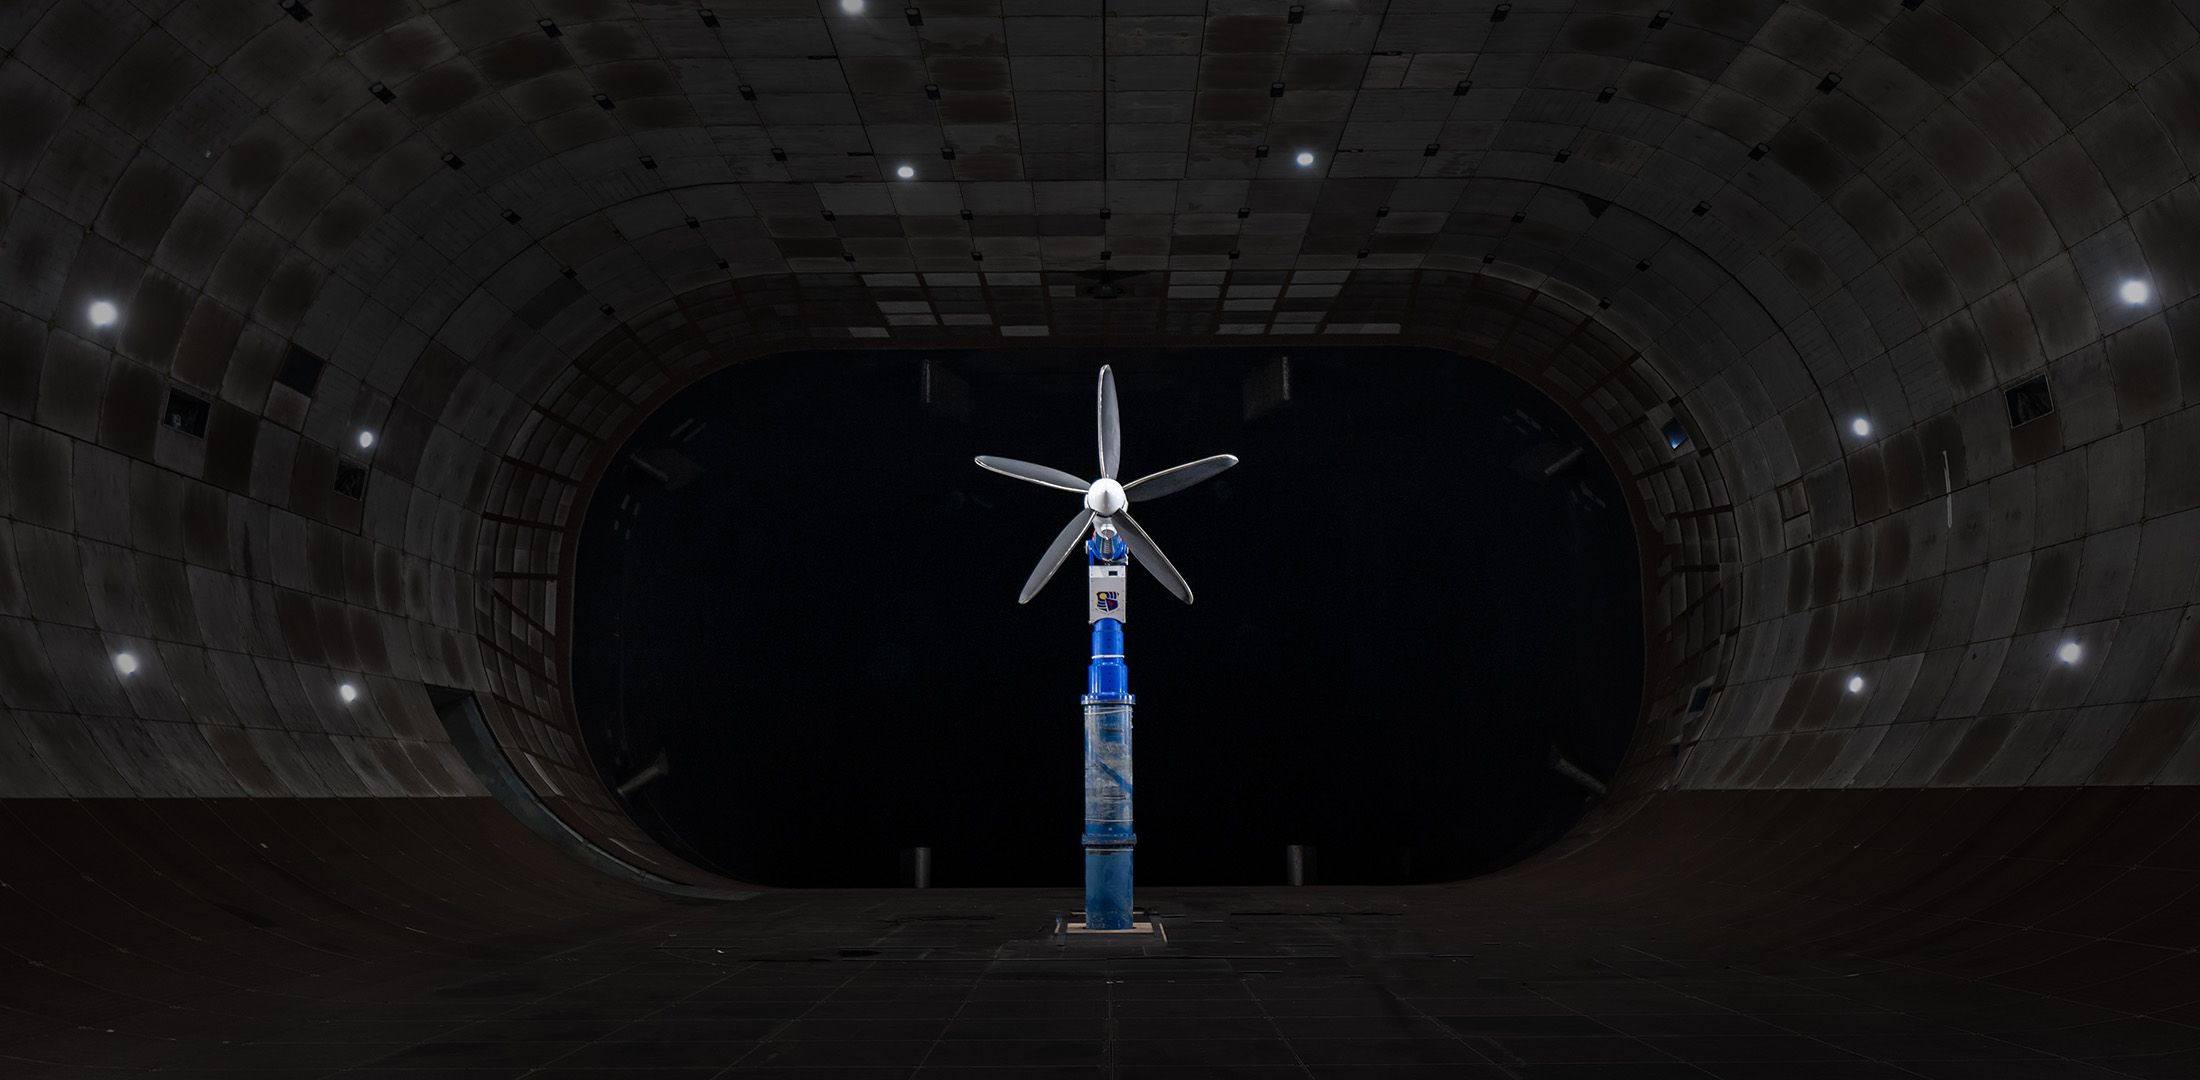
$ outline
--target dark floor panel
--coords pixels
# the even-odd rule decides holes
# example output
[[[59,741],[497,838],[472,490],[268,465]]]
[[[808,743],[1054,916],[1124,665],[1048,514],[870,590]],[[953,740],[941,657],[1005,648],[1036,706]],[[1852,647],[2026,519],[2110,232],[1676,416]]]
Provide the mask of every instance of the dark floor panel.
[[[0,805],[0,824],[37,845],[0,895],[14,919],[0,953],[18,966],[0,988],[0,1076],[294,1077],[718,1076],[831,1080],[1044,1077],[1412,1080],[1423,1077],[1569,1078],[2182,1077],[2200,1075],[2200,995],[2179,944],[2197,916],[2186,868],[2137,866],[2088,874],[2009,872],[2043,844],[2073,851],[2067,832],[2108,829],[2128,800],[2064,792],[1970,800],[1885,793],[1850,803],[1814,793],[1810,806],[1847,826],[1782,837],[1764,822],[1807,820],[1758,792],[1656,800],[1588,850],[1460,885],[1405,888],[1144,888],[1169,933],[1165,944],[1052,938],[1053,916],[1079,903],[1071,890],[775,892],[738,904],[648,894],[539,854],[532,838],[484,800],[449,800],[445,810],[362,800],[290,814],[274,804],[207,803],[152,823],[153,803]],[[443,852],[390,874],[373,848],[381,825]],[[1887,806],[1962,823],[1960,835],[1894,827]],[[2056,913],[2057,930],[1995,922],[1989,910]],[[1934,861],[1968,835],[1981,838],[1969,861]],[[1904,895],[1902,885],[1958,872],[1971,877]],[[331,856],[309,874],[288,874],[287,861]],[[69,859],[92,844],[122,844],[82,862]]]
[[[1579,918],[1461,888],[1402,889],[1148,889],[1170,932],[1168,946],[1137,951],[1056,943],[1042,932],[1071,895],[1036,891],[776,893],[743,904],[683,905],[650,922],[607,926],[535,957],[493,950],[474,960],[423,957],[419,969],[377,968],[383,986],[407,988],[376,1001],[267,999],[265,1016],[182,1035],[72,1031],[27,1039],[10,1048],[27,1075],[58,1074],[98,1059],[150,1078],[155,1067],[252,1077],[604,1077],[1004,1078],[1416,1080],[1425,1077],[1779,1078],[2181,1076],[2200,1040],[2190,1028],[1904,966],[1866,965],[1832,955],[1663,941],[1654,963],[1636,951],[1656,927],[1625,917]],[[923,952],[894,950],[910,915],[995,914],[927,930]],[[1344,913],[1289,927],[1286,952],[1272,916],[1233,917],[1285,907]]]

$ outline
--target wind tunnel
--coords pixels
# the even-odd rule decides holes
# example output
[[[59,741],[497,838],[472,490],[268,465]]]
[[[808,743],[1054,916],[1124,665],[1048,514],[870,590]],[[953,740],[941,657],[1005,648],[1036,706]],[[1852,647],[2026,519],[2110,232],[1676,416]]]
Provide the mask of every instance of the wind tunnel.
[[[1093,371],[1110,363],[1122,388],[1125,476],[1225,451],[1243,459],[1217,482],[1138,507],[1137,517],[1198,594],[1188,609],[1134,567],[1129,635],[1139,699],[1140,881],[1179,885],[1274,884],[1287,846],[1316,846],[1327,884],[1455,881],[1526,857],[1573,825],[1623,760],[1641,708],[1641,578],[1635,528],[1618,481],[1569,417],[1533,386],[1450,350],[1315,346],[1290,350],[962,350],[783,353],[728,367],[682,390],[635,429],[587,509],[575,564],[574,697],[595,771],[614,787],[661,757],[675,767],[621,794],[636,819],[663,845],[742,880],[777,885],[896,885],[901,848],[932,848],[942,885],[1027,886],[1077,881],[1076,701],[1085,635],[1076,585],[1053,587],[1022,607],[1017,594],[1071,499],[973,468],[978,447],[1091,469],[1092,433],[1064,421],[1090,414]]]
[[[1263,1005],[1297,992],[1348,1018],[1369,985],[1417,1008],[1374,1047],[1281,1024],[1260,1045],[1311,1070],[1409,1059],[1522,1070],[1603,1062],[2020,1062],[1991,1069],[2169,1075],[2193,1067],[2192,959],[2200,881],[2200,559],[2200,188],[2200,32],[2187,8],[2159,2],[1488,4],[1422,11],[1327,3],[1108,15],[967,5],[399,7],[319,1],[126,7],[39,0],[0,15],[0,516],[1,1055],[23,1076],[187,1065],[210,1070],[633,1064],[603,1020],[677,985],[687,1016],[731,1026],[739,992],[796,1015],[886,1018],[764,974],[829,961],[867,992],[927,956],[1000,966],[922,992],[977,1003],[1031,990],[1048,894],[764,892],[634,807],[692,775],[688,761],[621,796],[652,755],[599,772],[579,641],[590,508],[633,473],[620,449],[690,386],[806,352],[1398,347],[1476,358],[1523,380],[1583,431],[1635,531],[1642,648],[1636,723],[1616,760],[1560,756],[1607,790],[1588,815],[1526,863],[1446,887],[1178,892],[1177,975]],[[718,1026],[706,1064],[805,1065],[837,1041],[810,1029]],[[1110,1029],[1047,1046],[1095,1067],[1156,1043]],[[1555,1008],[1582,1021],[1525,1034]]]

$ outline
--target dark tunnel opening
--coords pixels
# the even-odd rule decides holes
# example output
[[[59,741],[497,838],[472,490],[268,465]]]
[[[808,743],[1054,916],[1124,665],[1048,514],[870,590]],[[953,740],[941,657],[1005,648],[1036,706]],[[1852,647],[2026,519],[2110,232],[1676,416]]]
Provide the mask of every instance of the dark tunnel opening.
[[[1641,707],[1643,650],[1637,540],[1620,487],[1587,436],[1542,393],[1490,364],[1432,348],[1314,348],[1298,350],[1004,350],[782,354],[723,369],[684,390],[639,425],[590,503],[577,558],[573,687],[596,768],[655,838],[704,866],[749,882],[788,886],[892,886],[901,848],[930,846],[940,885],[1066,885],[1079,879],[1078,695],[1087,648],[1077,589],[1058,580],[1025,608],[1016,590],[1077,496],[1023,485],[975,468],[973,454],[994,453],[1091,472],[1091,373],[1108,362],[1123,386],[1125,479],[1213,452],[1244,459],[1221,479],[1144,506],[1139,517],[1198,592],[1188,609],[1134,569],[1127,648],[1138,705],[1138,875],[1143,884],[1259,884],[1282,880],[1286,844],[1314,844],[1324,882],[1382,884],[1455,880],[1514,863],[1564,833],[1618,768]]]

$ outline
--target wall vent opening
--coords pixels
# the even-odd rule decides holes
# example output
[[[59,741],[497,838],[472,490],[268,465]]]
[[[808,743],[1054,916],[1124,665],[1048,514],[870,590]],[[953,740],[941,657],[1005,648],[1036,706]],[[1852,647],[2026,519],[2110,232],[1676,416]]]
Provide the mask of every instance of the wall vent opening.
[[[323,359],[293,343],[289,348],[276,377],[278,382],[305,395],[313,394],[324,365]]]
[[[2052,396],[2047,380],[2043,375],[2015,385],[2005,390],[2010,424],[2014,428],[2045,417],[2054,411]]]
[[[210,403],[179,391],[170,390],[163,418],[165,424],[195,438],[204,438],[210,414]]]
[[[339,494],[356,500],[363,498],[367,477],[367,470],[359,465],[347,463],[338,463],[332,489]]]

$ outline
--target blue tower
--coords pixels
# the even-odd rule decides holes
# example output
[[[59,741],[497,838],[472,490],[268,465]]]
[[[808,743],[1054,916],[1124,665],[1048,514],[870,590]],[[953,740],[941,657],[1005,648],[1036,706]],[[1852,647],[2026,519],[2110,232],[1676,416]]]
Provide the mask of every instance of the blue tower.
[[[1126,485],[1115,480],[1120,458],[1120,414],[1112,371],[1104,365],[1099,374],[1097,409],[1100,479],[1088,481],[1063,471],[1013,459],[979,456],[975,462],[985,469],[1045,487],[1084,495],[1084,506],[1055,539],[1026,582],[1018,603],[1028,603],[1080,547],[1088,561],[1088,614],[1092,646],[1086,693],[1083,697],[1084,736],[1086,928],[1096,930],[1123,930],[1132,928],[1133,789],[1131,747],[1133,696],[1129,693],[1124,651],[1128,566],[1134,556],[1170,592],[1188,605],[1193,599],[1189,585],[1127,511],[1128,505],[1184,490],[1238,463],[1235,455],[1214,455],[1152,474]]]
[[[1129,693],[1124,641],[1128,549],[1114,536],[1097,536],[1086,543],[1089,561],[1088,611],[1092,650],[1084,709],[1084,767],[1086,922],[1088,929],[1119,930],[1132,928],[1133,854],[1136,840],[1133,817],[1132,714],[1135,697]]]

